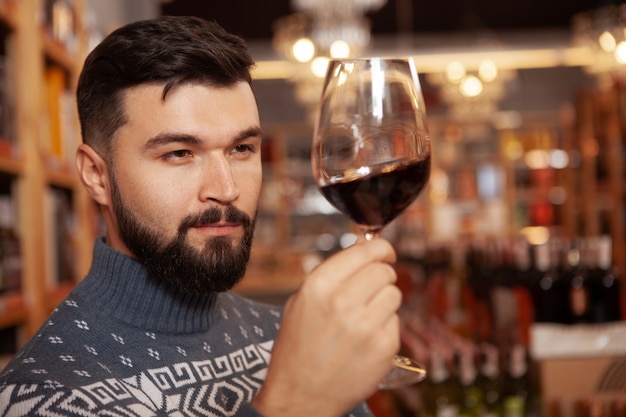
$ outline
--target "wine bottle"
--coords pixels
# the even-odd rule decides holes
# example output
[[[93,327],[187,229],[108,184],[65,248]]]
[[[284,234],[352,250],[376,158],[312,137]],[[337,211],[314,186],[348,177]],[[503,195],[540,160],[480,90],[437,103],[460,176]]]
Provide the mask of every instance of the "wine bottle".
[[[483,417],[499,417],[502,415],[501,402],[501,389],[502,389],[500,377],[499,352],[496,346],[486,343],[481,346],[481,363],[480,372],[478,377],[477,384],[482,394],[483,406]]]
[[[621,321],[621,293],[620,282],[617,270],[612,263],[612,241],[611,236],[607,235],[597,236],[595,240],[596,257],[591,279],[592,297],[592,322],[599,323],[617,321]]]
[[[543,244],[534,245],[533,248],[534,255],[532,289],[534,308],[534,321],[538,323],[564,323],[568,320],[567,315],[569,304],[565,288],[559,275],[559,264],[558,256],[559,254],[558,241],[550,241]]]
[[[567,281],[569,284],[569,312],[570,318],[569,323],[573,324],[582,323],[587,323],[591,321],[591,293],[590,282],[584,260],[586,255],[585,251],[586,247],[583,239],[577,239],[571,246],[567,253],[568,270]]]
[[[503,384],[504,397],[503,400],[503,417],[525,417],[526,413],[526,407],[529,396],[530,379],[528,373],[528,365],[526,355],[526,347],[520,344],[514,344],[509,353],[508,363]]]
[[[449,362],[446,358],[441,349],[436,348],[431,351],[430,360],[430,367],[424,390],[424,399],[426,412],[429,417],[458,417],[459,413],[459,408],[458,393],[455,387],[454,381],[451,375]]]
[[[458,377],[460,398],[459,417],[478,417],[482,415],[483,403],[483,399],[481,391],[476,383],[477,379],[477,374],[473,347],[465,347],[459,352],[458,373]]]

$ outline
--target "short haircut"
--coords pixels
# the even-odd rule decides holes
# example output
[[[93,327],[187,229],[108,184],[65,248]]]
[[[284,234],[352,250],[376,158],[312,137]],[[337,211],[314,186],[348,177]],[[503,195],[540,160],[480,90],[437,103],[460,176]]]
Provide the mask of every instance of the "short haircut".
[[[217,24],[197,17],[173,16],[165,16],[131,23],[112,32],[88,55],[78,81],[77,92],[77,105],[83,141],[105,156],[111,152],[115,133],[126,122],[123,93],[130,88],[143,84],[163,85],[163,100],[171,87],[185,83],[196,82],[218,86],[229,86],[239,82],[251,83],[250,70],[254,62],[243,39],[226,31]]]

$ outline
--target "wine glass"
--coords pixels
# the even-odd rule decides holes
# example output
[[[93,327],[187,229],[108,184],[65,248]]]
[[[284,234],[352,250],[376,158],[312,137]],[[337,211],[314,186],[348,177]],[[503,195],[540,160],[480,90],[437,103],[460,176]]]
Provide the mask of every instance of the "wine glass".
[[[331,204],[348,217],[362,230],[367,240],[377,237],[384,227],[410,206],[422,190],[429,179],[431,149],[424,102],[413,59],[362,58],[333,60],[329,62],[313,136],[312,159],[313,174],[320,191]],[[421,381],[427,375],[424,367],[412,359],[396,356],[389,374],[381,384],[382,388],[394,388]]]

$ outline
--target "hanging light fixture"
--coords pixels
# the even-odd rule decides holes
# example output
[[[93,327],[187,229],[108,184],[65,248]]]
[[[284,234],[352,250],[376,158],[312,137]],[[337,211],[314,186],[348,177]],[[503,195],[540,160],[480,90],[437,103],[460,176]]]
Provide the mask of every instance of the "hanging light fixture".
[[[573,40],[576,45],[588,48],[593,56],[591,64],[586,67],[587,71],[595,76],[601,88],[611,86],[616,83],[626,83],[626,4],[615,4],[576,14],[572,20]]]
[[[428,81],[439,87],[442,98],[449,106],[449,113],[452,118],[459,120],[470,119],[476,121],[490,118],[497,110],[499,101],[504,97],[508,83],[516,76],[516,71],[499,69],[493,60],[486,58],[473,67],[465,63],[456,60],[448,63],[444,72],[428,74]]]
[[[291,5],[297,12],[279,19],[274,24],[273,46],[275,50],[293,66],[292,76],[289,80],[294,83],[296,98],[313,112],[317,105],[328,60],[332,58],[347,58],[359,56],[370,42],[370,23],[364,14],[378,9],[384,5],[387,0],[292,0]]]

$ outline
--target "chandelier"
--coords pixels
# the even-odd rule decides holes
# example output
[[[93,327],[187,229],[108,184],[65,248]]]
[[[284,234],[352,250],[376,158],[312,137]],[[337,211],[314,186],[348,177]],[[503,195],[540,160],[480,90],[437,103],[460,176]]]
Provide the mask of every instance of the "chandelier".
[[[436,73],[428,74],[427,78],[429,82],[439,87],[442,99],[448,104],[450,117],[458,121],[473,120],[486,120],[493,116],[498,109],[499,101],[505,96],[508,83],[517,76],[514,70],[506,70],[499,68],[493,60],[486,58],[481,60],[475,68],[456,60],[448,63],[443,73]]]
[[[273,47],[292,67],[290,81],[295,85],[295,96],[312,114],[315,110],[320,96],[324,76],[329,59],[356,57],[367,47],[370,41],[370,21],[364,16],[368,12],[378,10],[388,0],[292,0],[291,5],[297,12],[277,20],[274,25]]]
[[[589,48],[593,58],[586,69],[589,73],[595,75],[601,87],[608,87],[616,83],[624,83],[626,79],[626,4],[604,6],[598,9],[580,13],[574,16],[572,20],[573,40],[576,45]]]

